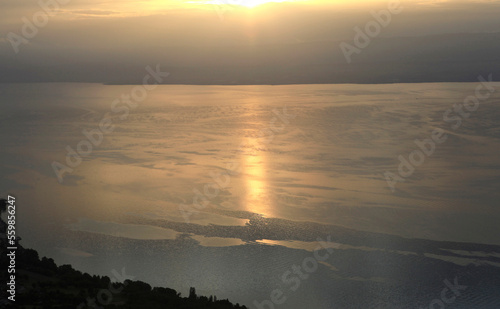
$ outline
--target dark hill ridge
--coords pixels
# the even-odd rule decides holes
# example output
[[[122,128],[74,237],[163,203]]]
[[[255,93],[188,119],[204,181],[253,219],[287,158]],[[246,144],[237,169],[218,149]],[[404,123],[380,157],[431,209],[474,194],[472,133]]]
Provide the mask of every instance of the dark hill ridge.
[[[80,309],[93,308],[212,308],[230,309],[235,308],[248,308],[238,304],[234,305],[227,300],[219,300],[214,296],[206,297],[197,295],[195,288],[191,288],[189,297],[182,297],[180,293],[170,288],[158,287],[153,288],[145,282],[128,280],[122,282],[112,283],[110,278],[106,276],[93,276],[73,269],[71,265],[63,265],[57,266],[51,258],[44,257],[40,259],[37,251],[24,248],[18,242],[16,253],[16,289],[15,304],[7,299],[9,295],[4,287],[0,292],[0,308],[76,308]],[[0,234],[0,264],[2,268],[0,282],[8,282],[6,269],[9,262],[7,254],[6,225],[4,221],[0,219],[0,226],[2,230]],[[1,211],[5,211],[5,200],[0,200]]]
[[[108,59],[102,60],[103,55],[89,53],[81,58],[68,53],[67,62],[54,64],[54,59],[35,50],[12,57],[10,46],[0,47],[0,83],[29,82],[73,82],[119,84],[141,84],[145,66],[155,63],[161,64],[162,70],[171,73],[163,82],[169,84],[210,85],[256,85],[301,84],[341,84],[345,83],[368,84],[438,82],[476,82],[479,75],[487,76],[491,74],[496,82],[500,73],[500,33],[462,33],[460,34],[445,34],[414,37],[401,37],[377,38],[358,54],[352,54],[352,62],[348,63],[340,47],[341,41],[315,41],[290,44],[281,43],[252,46],[245,45],[217,46],[199,46],[203,51],[203,58],[199,56],[195,49],[184,46],[167,46],[155,49],[149,53],[134,54],[133,57],[114,55]]]

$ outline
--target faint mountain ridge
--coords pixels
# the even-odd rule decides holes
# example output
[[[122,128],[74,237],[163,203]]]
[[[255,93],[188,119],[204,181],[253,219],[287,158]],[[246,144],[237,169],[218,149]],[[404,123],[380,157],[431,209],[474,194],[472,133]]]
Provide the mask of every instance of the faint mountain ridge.
[[[478,75],[493,74],[493,79],[500,74],[500,33],[463,33],[413,37],[374,38],[366,48],[361,49],[360,54],[352,54],[352,63],[348,64],[339,46],[341,42],[326,41],[302,42],[291,44],[187,46],[176,46],[160,45],[156,48],[137,55],[136,50],[126,51],[120,56],[95,52],[95,54],[72,56],[73,51],[65,51],[66,56],[60,64],[53,64],[58,58],[42,50],[28,50],[14,63],[8,53],[8,46],[4,45],[4,52],[0,47],[0,68],[3,73],[0,77],[0,82],[91,82],[117,84],[138,84],[142,82],[145,66],[156,63],[172,74],[166,80],[166,84],[219,84],[223,85],[244,84],[275,84],[378,83],[453,82],[475,82]],[[36,61],[27,61],[23,57],[37,58],[47,65],[35,65]],[[196,51],[200,48],[204,50],[201,56]]]

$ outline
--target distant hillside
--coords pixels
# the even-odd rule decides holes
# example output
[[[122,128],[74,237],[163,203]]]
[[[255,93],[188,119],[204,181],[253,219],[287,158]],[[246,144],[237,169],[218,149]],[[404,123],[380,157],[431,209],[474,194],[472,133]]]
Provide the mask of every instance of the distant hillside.
[[[352,61],[349,65],[340,48],[341,42],[327,41],[258,45],[200,46],[204,53],[200,57],[198,48],[189,48],[185,46],[168,46],[152,50],[145,54],[131,55],[82,55],[78,58],[69,54],[64,58],[64,62],[56,62],[52,56],[32,51],[15,57],[0,48],[0,83],[15,82],[91,82],[115,84],[141,84],[146,66],[159,64],[163,70],[172,74],[165,79],[165,84],[204,84],[211,85],[256,84],[276,84],[383,83],[448,82],[476,82],[477,76],[493,74],[493,80],[498,80],[500,75],[500,33],[473,33],[471,34],[453,34],[413,37],[376,38],[358,54],[351,54]]]
[[[121,283],[112,283],[108,276],[94,276],[75,270],[69,265],[57,266],[52,259],[44,257],[40,259],[37,252],[31,249],[27,249],[18,244],[16,252],[16,291],[15,304],[7,299],[8,295],[4,287],[0,292],[0,308],[63,308],[75,308],[79,309],[94,308],[163,308],[219,308],[224,309],[247,308],[238,304],[234,305],[227,300],[219,300],[214,296],[207,297],[196,295],[196,290],[191,288],[189,297],[181,297],[181,294],[170,288],[158,287],[152,288],[149,284],[139,281],[126,280]],[[0,225],[2,229],[0,236],[0,264],[2,268],[0,282],[8,282],[6,269],[9,261],[6,252],[5,222],[0,219]],[[4,211],[5,200],[0,200]]]

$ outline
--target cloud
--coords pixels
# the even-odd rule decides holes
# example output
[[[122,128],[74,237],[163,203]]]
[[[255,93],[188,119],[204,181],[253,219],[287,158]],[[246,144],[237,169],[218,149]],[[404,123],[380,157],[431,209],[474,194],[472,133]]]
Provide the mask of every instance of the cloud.
[[[69,12],[73,13],[71,14],[80,15],[101,16],[115,15],[120,13],[116,11],[98,10],[74,10]]]

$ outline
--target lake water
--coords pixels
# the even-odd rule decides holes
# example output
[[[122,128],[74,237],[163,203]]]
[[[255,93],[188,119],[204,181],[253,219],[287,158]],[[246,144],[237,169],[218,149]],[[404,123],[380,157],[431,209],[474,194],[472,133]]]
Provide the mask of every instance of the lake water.
[[[0,84],[1,167],[1,193],[15,195],[18,207],[18,232],[25,246],[84,271],[111,276],[114,269],[154,285],[166,285],[186,294],[191,285],[201,294],[212,294],[257,308],[253,301],[270,300],[273,289],[284,291],[284,301],[275,308],[393,308],[427,306],[442,290],[443,280],[462,275],[475,287],[454,304],[458,308],[493,308],[500,283],[476,280],[485,273],[497,274],[500,264],[500,211],[498,207],[500,180],[500,127],[499,93],[494,91],[472,111],[456,108],[481,85],[476,83],[437,83],[429,84],[356,85],[225,86],[163,85],[147,92],[145,100],[138,100],[133,86],[110,86],[95,84]],[[306,261],[312,262],[307,279],[283,280],[284,274]],[[441,133],[442,143],[426,144],[429,154],[409,156],[426,140],[432,140],[434,131]],[[330,254],[326,261],[315,259],[313,250],[330,236],[332,242],[321,250]],[[398,170],[402,158],[413,165],[405,177]],[[400,180],[389,185],[386,175],[396,175]],[[450,242],[474,242],[464,246]],[[67,156],[74,150],[81,155]],[[112,124],[112,132],[103,130]]]

